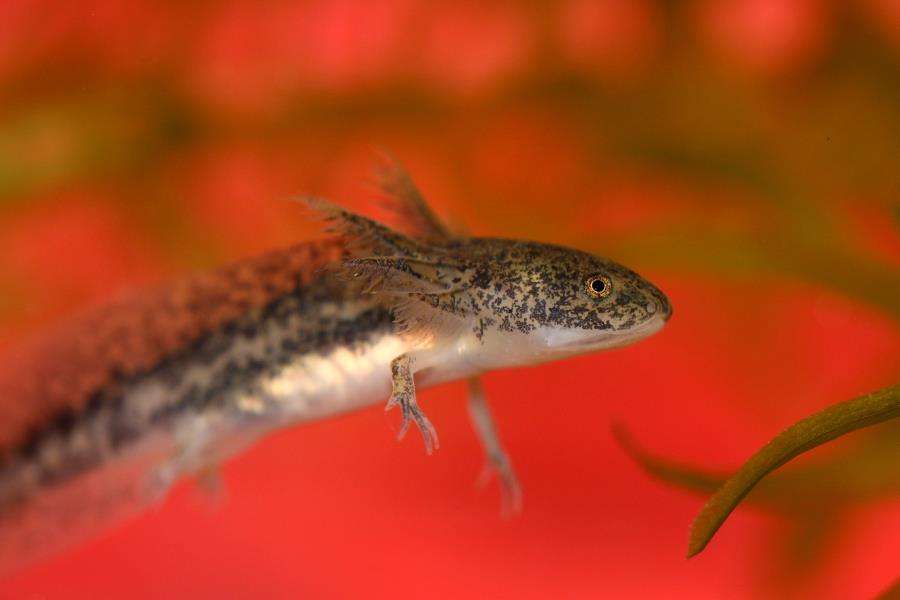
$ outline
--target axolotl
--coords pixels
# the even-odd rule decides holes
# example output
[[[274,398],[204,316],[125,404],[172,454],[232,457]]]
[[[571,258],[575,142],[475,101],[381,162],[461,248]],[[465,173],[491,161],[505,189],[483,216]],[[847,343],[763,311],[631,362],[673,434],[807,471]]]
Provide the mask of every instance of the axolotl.
[[[413,424],[421,434],[428,454],[439,446],[437,431],[417,401],[415,389],[456,379],[469,380],[469,411],[494,473],[499,477],[509,509],[519,508],[520,487],[493,424],[477,375],[493,369],[535,364],[633,343],[660,330],[673,313],[669,300],[657,287],[623,265],[570,248],[538,242],[454,235],[433,213],[401,166],[389,162],[381,171],[381,186],[397,227],[392,228],[323,200],[301,198],[330,223],[330,237],[284,249],[152,289],[131,293],[78,315],[15,353],[0,382],[0,571],[55,550],[163,496],[173,483],[186,476],[203,476],[269,432],[384,402],[401,413],[400,438]]]

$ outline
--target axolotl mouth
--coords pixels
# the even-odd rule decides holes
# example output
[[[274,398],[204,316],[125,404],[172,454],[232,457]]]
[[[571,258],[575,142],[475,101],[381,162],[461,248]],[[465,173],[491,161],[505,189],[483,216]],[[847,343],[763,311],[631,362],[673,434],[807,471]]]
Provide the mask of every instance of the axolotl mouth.
[[[657,310],[653,315],[641,324],[626,330],[616,330],[596,331],[549,328],[544,331],[543,337],[548,348],[559,351],[573,354],[619,347],[630,344],[650,336],[659,331],[671,317],[672,313],[671,304],[666,300],[657,302]]]

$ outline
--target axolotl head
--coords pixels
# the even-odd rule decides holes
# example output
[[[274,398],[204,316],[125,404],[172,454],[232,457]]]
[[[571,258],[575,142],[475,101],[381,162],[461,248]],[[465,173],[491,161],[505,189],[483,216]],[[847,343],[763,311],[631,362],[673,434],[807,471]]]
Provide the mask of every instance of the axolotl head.
[[[465,287],[458,291],[466,300],[456,303],[465,307],[472,329],[483,348],[479,360],[491,367],[545,361],[581,353],[617,347],[643,339],[661,329],[672,313],[671,303],[660,290],[638,274],[612,261],[570,248],[533,242],[475,238],[450,251],[467,262]]]

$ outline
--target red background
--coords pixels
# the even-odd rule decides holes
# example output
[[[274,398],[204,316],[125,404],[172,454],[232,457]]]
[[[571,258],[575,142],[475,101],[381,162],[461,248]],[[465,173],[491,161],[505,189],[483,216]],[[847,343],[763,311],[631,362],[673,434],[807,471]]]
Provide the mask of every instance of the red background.
[[[441,436],[441,451],[427,458],[417,437],[394,443],[395,417],[374,409],[274,435],[224,468],[226,493],[214,506],[190,482],[179,487],[164,505],[66,554],[0,581],[0,596],[11,598],[260,597],[867,598],[896,579],[900,500],[875,494],[830,517],[828,534],[805,550],[793,517],[739,509],[704,554],[685,560],[687,528],[703,499],[648,478],[612,441],[610,423],[623,420],[645,446],[666,457],[721,471],[732,470],[781,428],[820,408],[896,381],[900,365],[898,205],[900,141],[900,4],[892,0],[846,3],[821,0],[698,0],[673,8],[652,0],[434,4],[417,0],[194,3],[8,0],[0,4],[0,350],[15,353],[16,341],[119,288],[163,279],[312,236],[314,227],[288,196],[307,190],[369,211],[365,182],[377,145],[403,159],[440,214],[478,234],[529,238],[573,245],[623,261],[657,283],[671,298],[676,315],[660,334],[633,347],[539,367],[488,374],[485,384],[501,431],[525,489],[525,512],[518,519],[501,519],[497,489],[474,490],[482,456],[467,421],[461,384],[428,390],[420,397]],[[823,462],[860,436],[817,454]]]

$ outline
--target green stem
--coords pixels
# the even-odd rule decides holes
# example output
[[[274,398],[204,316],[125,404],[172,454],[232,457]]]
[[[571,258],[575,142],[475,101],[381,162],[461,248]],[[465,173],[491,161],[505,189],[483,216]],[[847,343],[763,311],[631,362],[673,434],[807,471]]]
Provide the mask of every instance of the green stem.
[[[722,485],[706,504],[692,525],[688,551],[688,557],[694,556],[703,550],[736,506],[766,475],[803,453],[852,431],[880,423],[900,416],[900,384],[835,405],[802,420],[782,432],[750,458],[736,474]]]

